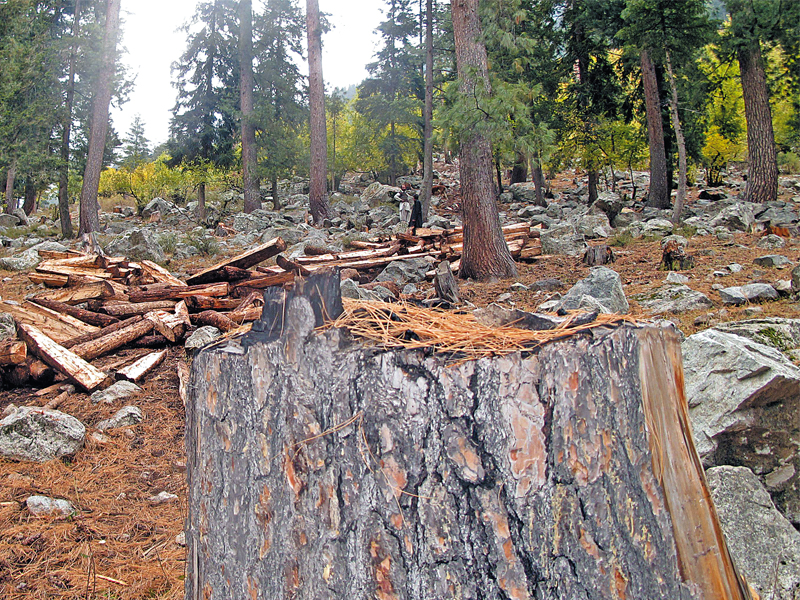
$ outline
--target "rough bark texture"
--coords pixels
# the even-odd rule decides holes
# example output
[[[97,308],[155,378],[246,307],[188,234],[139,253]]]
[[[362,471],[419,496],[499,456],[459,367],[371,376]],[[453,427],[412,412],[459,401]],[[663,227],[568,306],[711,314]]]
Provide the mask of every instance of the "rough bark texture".
[[[14,189],[16,174],[16,161],[14,161],[8,170],[6,179],[5,196],[6,201],[5,212],[11,214],[16,208],[16,199],[14,195]]]
[[[744,200],[751,202],[764,202],[776,200],[778,191],[778,170],[771,110],[762,54],[760,45],[756,42],[738,51],[747,126],[749,169]]]
[[[97,199],[109,118],[109,109],[112,93],[116,62],[116,51],[120,12],[120,0],[107,0],[105,31],[104,31],[102,64],[94,97],[90,136],[80,202],[80,235],[87,234],[99,230],[99,204]]]
[[[663,330],[626,328],[575,337],[545,346],[536,355],[486,359],[454,365],[419,351],[383,351],[355,344],[342,329],[314,335],[315,317],[311,304],[295,297],[282,304],[281,339],[258,332],[205,349],[193,363],[187,417],[187,448],[189,492],[187,599],[466,599],[698,599],[749,598],[740,588],[715,520],[696,453],[684,436],[688,429],[677,335]],[[682,460],[664,463],[662,454]]]
[[[196,219],[200,222],[205,222],[206,216],[206,182],[201,182],[198,187],[198,202],[196,212]]]
[[[679,164],[679,172],[678,187],[672,221],[679,224],[687,196],[687,186],[688,172],[687,153],[684,135],[679,113],[679,100],[676,80],[669,51],[666,49],[666,67],[670,85],[671,95],[670,110],[678,148]]]
[[[426,58],[425,69],[424,135],[423,161],[423,180],[419,198],[423,207],[423,219],[427,221],[429,214],[433,180],[433,127],[432,123],[433,107],[433,69],[434,65],[433,56],[433,0],[426,0],[425,37]]]
[[[257,175],[257,153],[255,133],[254,114],[253,38],[252,33],[252,0],[240,0],[239,8],[240,14],[239,50],[240,58],[240,95],[243,175],[244,191],[244,213],[250,213],[261,207],[259,185]]]
[[[310,129],[310,149],[311,157],[309,203],[314,224],[320,226],[329,213],[327,187],[327,135],[322,64],[322,34],[320,21],[318,0],[307,0],[307,23],[309,79]]]
[[[67,83],[60,152],[58,195],[58,202],[61,228],[63,237],[68,239],[73,237],[73,227],[69,207],[68,181],[69,175],[70,144],[75,88],[76,64],[78,45],[78,38],[80,31],[81,0],[76,0],[74,8],[74,16]]]
[[[23,211],[29,216],[35,211],[37,194],[33,179],[31,177],[27,177],[25,181]]]
[[[464,246],[459,277],[484,280],[496,277],[515,277],[517,270],[502,234],[496,200],[497,192],[492,181],[492,153],[489,139],[477,130],[465,132],[461,141],[460,176],[463,206]],[[461,80],[461,93],[473,97],[479,87],[489,88],[486,48],[482,42],[477,0],[453,0],[451,6],[458,72]]]
[[[667,164],[661,107],[655,68],[647,50],[641,51],[641,61],[642,79],[646,104],[647,122],[650,156],[650,184],[647,205],[656,208],[662,209],[670,207],[670,187],[667,177]]]

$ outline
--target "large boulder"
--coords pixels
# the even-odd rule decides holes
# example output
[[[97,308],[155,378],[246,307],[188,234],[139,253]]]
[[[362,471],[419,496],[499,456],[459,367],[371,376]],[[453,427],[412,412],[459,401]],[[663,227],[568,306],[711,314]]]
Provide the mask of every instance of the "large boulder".
[[[233,223],[233,229],[242,233],[251,233],[264,231],[269,228],[272,222],[272,218],[268,212],[261,209],[259,209],[251,213],[239,213],[235,215]]]
[[[43,242],[33,246],[25,251],[11,257],[0,258],[0,267],[7,270],[23,272],[33,270],[42,260],[38,250],[49,251],[58,251],[62,252],[68,250],[65,246],[57,242]]]
[[[570,223],[566,223],[546,230],[542,230],[540,235],[542,247],[542,253],[545,255],[556,255],[581,256],[585,251],[588,246],[583,235],[578,232],[574,224]]]
[[[602,213],[597,214],[585,214],[575,219],[574,221],[578,234],[582,235],[587,239],[591,239],[606,238],[611,236],[613,232],[611,225],[607,216]]]
[[[713,307],[712,301],[704,294],[685,285],[667,284],[647,294],[640,295],[635,298],[650,314],[657,315],[668,313],[679,314],[695,310],[708,309]]]
[[[185,216],[183,210],[172,202],[158,197],[149,202],[142,211],[141,216],[145,219],[151,219],[156,213],[160,214],[160,220],[165,223],[170,224],[176,224],[182,220]]]
[[[522,202],[535,205],[543,206],[547,205],[546,201],[538,202],[536,194],[536,188],[534,182],[513,183],[509,188],[514,200],[518,202]]]
[[[11,460],[41,462],[74,455],[82,448],[85,440],[85,426],[75,418],[59,411],[40,408],[22,407],[17,409],[0,422],[0,456]]]
[[[401,192],[400,188],[389,186],[376,182],[368,186],[361,195],[361,201],[371,206],[375,206],[384,203],[392,202],[395,195]]]
[[[794,600],[800,596],[800,534],[777,509],[758,478],[750,469],[743,467],[722,466],[708,469],[706,474],[712,497],[733,559],[742,574],[763,599]]]
[[[741,336],[709,328],[687,338],[682,346],[686,392],[697,450],[706,466],[732,465],[749,467],[763,480],[783,514],[794,523],[800,523],[800,403],[800,370],[778,350]]]
[[[123,256],[135,260],[149,260],[158,263],[163,263],[166,259],[165,253],[154,233],[148,229],[142,228],[136,228],[128,231],[108,244],[105,249],[106,253],[113,256]]]
[[[764,318],[725,323],[716,326],[715,329],[726,333],[738,335],[754,341],[777,349],[785,353],[800,348],[800,319],[791,319],[776,317]]]
[[[588,308],[592,310],[602,308],[601,312],[627,314],[629,310],[629,305],[624,293],[619,274],[606,267],[596,267],[591,269],[590,275],[573,286],[562,299],[558,307],[559,309],[572,310]]]
[[[421,282],[425,280],[426,274],[432,267],[432,261],[427,258],[414,258],[395,261],[391,263],[376,277],[375,281],[379,282],[392,281],[402,288],[405,284]]]
[[[727,305],[741,305],[747,303],[770,301],[778,299],[779,295],[776,289],[771,285],[763,283],[752,283],[741,286],[737,286],[721,289],[719,292],[722,302]]]
[[[722,227],[731,231],[741,231],[745,232],[750,230],[755,222],[753,211],[750,204],[744,203],[738,203],[738,202],[724,208],[711,220],[709,224],[711,228]]]

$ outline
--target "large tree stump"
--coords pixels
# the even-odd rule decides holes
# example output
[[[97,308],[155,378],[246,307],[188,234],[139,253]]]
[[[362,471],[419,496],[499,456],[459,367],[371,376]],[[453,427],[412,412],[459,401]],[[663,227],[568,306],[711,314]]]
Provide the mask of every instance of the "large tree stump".
[[[421,351],[387,351],[356,344],[343,329],[315,333],[316,315],[303,296],[289,295],[278,312],[280,329],[262,323],[261,331],[205,349],[193,363],[187,419],[189,493],[187,599],[495,599],[749,599],[730,561],[688,429],[678,338],[671,330],[629,327],[599,330],[547,345],[534,353],[453,364]]]

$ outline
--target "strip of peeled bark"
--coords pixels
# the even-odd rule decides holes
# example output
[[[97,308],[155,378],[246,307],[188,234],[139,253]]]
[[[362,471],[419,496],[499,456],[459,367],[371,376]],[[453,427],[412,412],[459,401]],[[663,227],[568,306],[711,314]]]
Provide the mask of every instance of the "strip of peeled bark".
[[[492,153],[489,139],[477,129],[464,132],[461,140],[460,175],[463,209],[464,233],[464,248],[459,277],[480,280],[503,277],[513,277],[517,275],[517,269],[502,234],[496,201],[497,195],[492,179]],[[479,89],[489,91],[487,51],[482,40],[477,0],[452,0],[451,6],[458,71],[461,82],[461,93],[468,97],[481,96],[475,92]]]
[[[757,41],[752,44],[739,50],[737,55],[739,59],[747,126],[749,172],[744,197],[744,201],[755,202],[776,201],[778,190],[778,169],[772,117],[763,59],[760,45]]]
[[[448,598],[575,599],[748,599],[727,553],[688,431],[678,335],[662,329],[629,327],[574,337],[542,347],[537,353],[449,364],[444,358],[419,351],[384,351],[355,344],[342,329],[316,334],[314,308],[303,298],[292,297],[281,304],[280,339],[255,332],[201,352],[193,364],[187,415],[189,502],[186,598],[444,599]]]
[[[667,164],[660,99],[655,67],[647,50],[643,49],[640,56],[647,117],[647,123],[650,157],[650,185],[647,206],[661,209],[670,208],[670,186],[667,177]]]

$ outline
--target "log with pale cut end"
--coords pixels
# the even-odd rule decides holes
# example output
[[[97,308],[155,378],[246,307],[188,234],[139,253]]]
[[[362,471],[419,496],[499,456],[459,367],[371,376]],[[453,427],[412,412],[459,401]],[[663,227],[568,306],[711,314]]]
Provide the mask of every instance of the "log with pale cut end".
[[[143,271],[149,275],[158,282],[181,287],[187,286],[187,284],[170,273],[170,272],[154,262],[148,260],[144,260],[139,263]]]
[[[167,349],[161,351],[148,354],[130,365],[116,371],[116,378],[136,382],[140,380],[159,365],[165,358],[167,354]]]
[[[71,349],[74,353],[86,360],[90,360],[111,352],[150,333],[154,329],[154,324],[152,320],[144,319],[140,319],[125,327],[106,334],[98,338],[75,345]]]
[[[17,365],[23,364],[27,358],[27,348],[26,343],[14,340],[0,342],[0,366]]]
[[[145,319],[152,322],[155,330],[162,335],[172,343],[174,343],[183,336],[185,329],[185,324],[182,317],[178,315],[164,312],[165,311],[154,311],[145,315]]]
[[[228,332],[238,328],[240,326],[224,314],[214,311],[209,310],[192,316],[192,321],[199,326],[211,326],[216,328],[223,332]]]
[[[230,285],[226,282],[193,286],[175,286],[158,284],[153,286],[147,286],[129,290],[128,295],[130,302],[136,303],[170,300],[178,301],[192,295],[222,297],[228,296],[230,289]]]
[[[276,238],[258,247],[230,259],[225,260],[210,268],[204,270],[189,278],[186,282],[189,286],[220,281],[219,277],[224,267],[229,266],[245,269],[256,265],[278,254],[286,249],[286,242],[280,238]]]
[[[68,315],[62,314],[25,300],[21,305],[7,302],[0,302],[0,312],[10,313],[16,321],[35,327],[56,342],[61,343],[69,339],[98,331],[98,328],[87,324]]]
[[[750,600],[727,552],[690,435],[677,334],[652,327],[603,328],[548,344],[527,354],[458,362],[422,351],[380,349],[354,342],[344,330],[315,331],[319,310],[300,293],[271,290],[254,332],[207,348],[194,360],[186,410],[189,501],[186,598],[333,599],[581,599]]]
[[[88,392],[93,392],[108,382],[108,375],[94,367],[72,351],[61,346],[33,326],[19,323],[17,328],[20,336],[25,342],[31,352],[37,355],[46,363]]]

